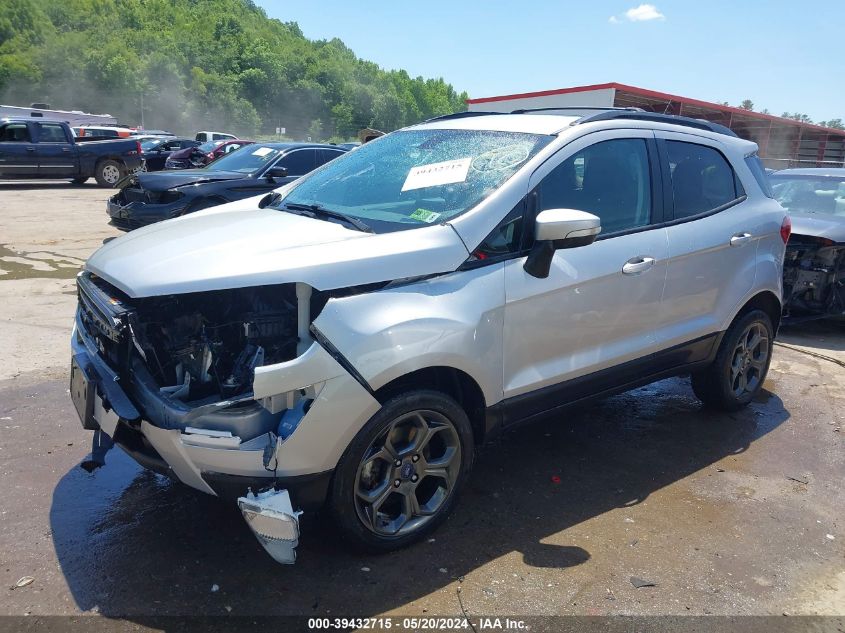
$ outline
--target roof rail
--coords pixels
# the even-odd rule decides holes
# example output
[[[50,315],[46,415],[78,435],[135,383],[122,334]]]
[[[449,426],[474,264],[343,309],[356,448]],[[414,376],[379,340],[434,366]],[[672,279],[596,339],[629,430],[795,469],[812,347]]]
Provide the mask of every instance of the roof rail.
[[[429,122],[472,117],[479,116],[517,114],[522,114],[534,112],[551,111],[574,111],[595,110],[604,112],[607,111],[617,111],[638,112],[642,109],[628,107],[622,108],[585,106],[566,106],[562,107],[554,107],[534,108],[520,109],[509,112],[485,111],[465,111],[442,115],[431,118],[424,121],[425,123]]]
[[[599,106],[564,106],[560,107],[527,108],[514,110],[509,113],[514,114],[523,114],[535,112],[552,111],[571,111],[594,110],[603,112],[639,112],[643,110],[635,107],[621,107]]]
[[[705,130],[734,137],[739,137],[734,131],[725,126],[707,120],[668,114],[640,111],[621,111],[617,110],[602,112],[587,116],[575,121],[573,125],[588,123],[597,121],[616,120],[622,120],[626,119],[665,123]]]
[[[423,123],[453,119],[468,118],[468,117],[504,114],[500,112],[482,111],[463,111],[449,114],[441,115],[423,121]]]

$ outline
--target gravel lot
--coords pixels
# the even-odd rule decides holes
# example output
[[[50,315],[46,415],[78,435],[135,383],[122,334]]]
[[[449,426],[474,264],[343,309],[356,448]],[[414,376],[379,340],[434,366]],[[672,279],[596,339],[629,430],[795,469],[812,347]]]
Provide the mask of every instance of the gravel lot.
[[[845,332],[843,324],[819,323],[784,329],[764,392],[747,410],[727,416],[701,410],[685,379],[670,379],[534,425],[484,450],[454,516],[426,543],[386,556],[366,556],[346,549],[321,517],[305,517],[298,564],[290,568],[274,564],[251,535],[235,507],[144,471],[117,449],[109,453],[107,466],[90,475],[77,466],[90,450],[91,434],[82,430],[66,391],[70,331],[75,302],[73,277],[80,264],[105,239],[119,234],[106,224],[104,201],[111,192],[89,185],[75,187],[60,183],[0,183],[0,411],[3,494],[0,552],[4,596],[0,615],[98,614],[135,620],[153,614],[364,616],[383,614],[431,615],[628,614],[845,614],[845,430],[845,364]],[[35,578],[29,586],[11,588],[23,575]],[[633,587],[632,576],[656,586]]]

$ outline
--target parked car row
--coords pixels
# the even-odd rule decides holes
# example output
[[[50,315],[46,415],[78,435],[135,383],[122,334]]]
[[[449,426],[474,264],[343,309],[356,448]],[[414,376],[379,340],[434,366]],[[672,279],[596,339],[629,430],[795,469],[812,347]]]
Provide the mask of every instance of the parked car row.
[[[175,153],[185,149],[190,149],[198,146],[200,142],[189,139],[172,137],[173,138],[157,137],[153,137],[141,140],[141,156],[144,162],[143,168],[147,171],[157,171],[165,168],[166,161]]]
[[[718,124],[633,110],[608,109],[588,115],[462,113],[439,118],[383,136],[350,151],[319,144],[258,143],[247,145],[199,169],[135,174],[108,203],[112,222],[133,234],[110,241],[88,260],[78,278],[79,303],[73,337],[70,393],[84,427],[96,431],[97,459],[115,442],[142,464],[206,493],[236,499],[248,524],[270,555],[280,562],[293,563],[299,536],[299,512],[326,508],[347,540],[372,551],[390,551],[430,534],[453,510],[480,445],[508,429],[570,405],[676,375],[690,374],[694,394],[708,406],[735,411],[757,398],[767,374],[782,313],[783,263],[791,228],[751,144]],[[191,210],[245,198],[198,214]]]
[[[213,206],[265,193],[289,183],[346,152],[347,151],[331,145],[284,143],[254,143],[250,141],[216,141],[216,148],[207,144],[174,152],[167,161],[182,160],[181,156],[198,150],[202,160],[213,160],[207,166],[195,169],[170,169],[153,173],[139,172],[126,181],[119,192],[109,199],[107,206],[111,224],[121,230],[128,231],[156,222],[180,216]],[[218,150],[222,157],[215,159],[211,158]],[[224,153],[227,147],[233,149],[228,153]],[[203,147],[213,150],[205,153]]]
[[[165,169],[183,169],[203,167],[222,156],[254,142],[246,140],[232,139],[230,140],[216,140],[190,146],[169,156],[165,164]]]

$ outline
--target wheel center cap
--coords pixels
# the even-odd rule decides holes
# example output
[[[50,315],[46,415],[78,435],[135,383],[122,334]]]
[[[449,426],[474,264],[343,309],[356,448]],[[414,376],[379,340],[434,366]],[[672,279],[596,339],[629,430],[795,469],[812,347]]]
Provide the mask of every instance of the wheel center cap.
[[[409,462],[406,462],[401,466],[400,473],[401,478],[406,480],[411,478],[415,471],[413,464]]]

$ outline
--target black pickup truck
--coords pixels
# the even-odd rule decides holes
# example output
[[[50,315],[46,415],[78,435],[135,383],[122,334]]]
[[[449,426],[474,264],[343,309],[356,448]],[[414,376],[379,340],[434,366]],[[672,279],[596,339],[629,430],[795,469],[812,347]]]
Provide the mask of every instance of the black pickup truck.
[[[101,187],[112,187],[125,176],[141,167],[140,143],[134,139],[106,140],[75,138],[68,124],[59,121],[20,119],[0,119],[0,179],[67,179],[76,184],[81,184],[93,176]]]

